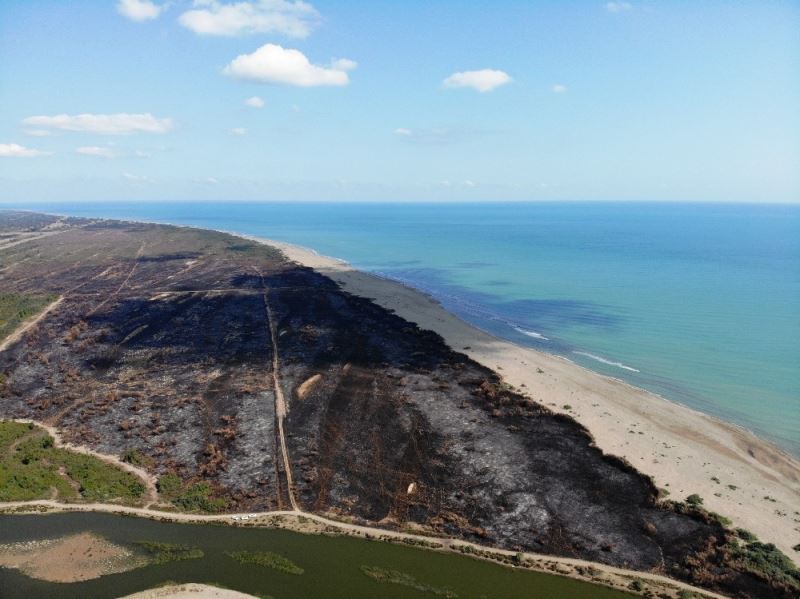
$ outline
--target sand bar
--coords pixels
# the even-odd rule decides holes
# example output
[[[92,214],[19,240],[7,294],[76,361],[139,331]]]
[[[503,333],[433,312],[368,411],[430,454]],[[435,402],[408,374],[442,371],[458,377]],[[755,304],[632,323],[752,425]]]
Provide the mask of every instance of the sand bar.
[[[187,584],[171,585],[151,589],[126,596],[120,599],[255,599],[255,596],[228,589],[225,589],[208,585],[195,583],[185,583]]]
[[[504,341],[472,326],[447,311],[434,299],[403,284],[357,270],[345,262],[320,255],[312,250],[291,244],[247,236],[279,248],[291,259],[331,277],[348,292],[371,299],[408,320],[440,334],[450,346],[502,375],[506,381],[528,396],[555,411],[569,414],[586,427],[604,452],[625,458],[639,470],[652,477],[657,486],[668,491],[670,499],[682,500],[694,492],[703,498],[705,508],[731,518],[734,526],[747,529],[766,542],[772,542],[797,563],[799,554],[791,548],[800,542],[800,461],[744,429],[670,401],[616,379],[593,372],[566,359]]]

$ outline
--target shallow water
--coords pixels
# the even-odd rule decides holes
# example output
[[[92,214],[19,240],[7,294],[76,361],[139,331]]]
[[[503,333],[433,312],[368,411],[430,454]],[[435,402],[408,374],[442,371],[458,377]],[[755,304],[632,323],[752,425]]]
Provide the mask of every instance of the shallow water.
[[[227,526],[173,524],[108,514],[73,513],[44,515],[0,516],[0,544],[48,538],[89,531],[123,545],[141,541],[154,541],[186,544],[201,548],[205,554],[203,558],[150,566],[81,583],[50,583],[32,579],[15,570],[0,568],[0,596],[4,599],[101,599],[117,597],[150,588],[166,581],[216,583],[239,591],[272,596],[276,599],[355,599],[432,597],[436,595],[393,584],[376,582],[359,571],[362,564],[401,571],[428,585],[455,591],[459,598],[602,599],[624,599],[628,594],[562,577],[508,568],[466,557],[352,538],[300,534],[281,530],[232,528]],[[240,564],[224,554],[235,550],[263,550],[275,552],[289,558],[306,571],[301,575],[288,574],[258,565]]]
[[[597,371],[620,378],[690,406],[744,426],[800,456],[800,206],[633,203],[438,204],[220,203],[110,203],[30,204],[21,207],[75,215],[141,219],[228,230],[297,243],[346,260],[357,267],[401,280],[429,293],[466,320],[501,337],[561,355]]]

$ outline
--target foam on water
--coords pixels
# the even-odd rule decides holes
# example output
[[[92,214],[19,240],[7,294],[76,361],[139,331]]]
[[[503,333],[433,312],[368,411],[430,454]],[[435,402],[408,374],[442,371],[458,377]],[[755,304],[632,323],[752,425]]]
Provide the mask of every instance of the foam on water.
[[[524,329],[520,327],[512,325],[512,328],[518,332],[529,337],[540,340],[547,341],[550,339],[538,332]]]
[[[609,360],[601,356],[596,355],[588,352],[580,351],[573,351],[574,354],[581,355],[589,358],[601,363],[608,365],[614,366],[627,371],[639,373],[640,370],[626,365],[620,362]]]

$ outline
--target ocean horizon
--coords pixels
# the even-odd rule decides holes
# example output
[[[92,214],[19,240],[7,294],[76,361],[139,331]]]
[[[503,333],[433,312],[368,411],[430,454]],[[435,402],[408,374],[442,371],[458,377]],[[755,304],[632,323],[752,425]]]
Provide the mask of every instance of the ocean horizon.
[[[498,337],[564,357],[583,366],[627,382],[752,431],[793,454],[800,455],[800,229],[800,207],[794,205],[617,202],[531,203],[333,203],[178,202],[48,203],[4,204],[0,207],[79,216],[140,220],[223,230],[298,244],[424,291],[462,319]]]

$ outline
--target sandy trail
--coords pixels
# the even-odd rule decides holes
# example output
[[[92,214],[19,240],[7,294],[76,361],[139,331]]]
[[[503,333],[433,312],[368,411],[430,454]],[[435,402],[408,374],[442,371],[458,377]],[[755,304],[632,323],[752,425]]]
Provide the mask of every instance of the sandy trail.
[[[62,295],[37,314],[25,321],[12,333],[5,338],[0,345],[0,353],[13,344],[20,340],[25,333],[34,327],[51,312],[59,306],[63,302],[64,298]]]
[[[331,277],[348,292],[371,299],[406,319],[441,335],[450,346],[498,373],[520,392],[557,412],[568,414],[586,427],[604,452],[625,458],[640,471],[652,477],[657,485],[669,493],[671,499],[681,500],[694,493],[701,495],[706,508],[730,518],[735,526],[750,530],[765,541],[771,542],[796,561],[799,555],[792,547],[800,543],[800,461],[746,430],[632,386],[620,380],[598,374],[563,358],[513,344],[481,331],[448,312],[435,300],[402,284],[356,270],[344,262],[323,256],[309,249],[285,243],[244,236],[279,248],[291,259]]]
[[[287,492],[293,511],[297,512],[301,511],[296,501],[291,467],[284,429],[284,421],[287,411],[287,407],[280,379],[280,366],[276,328],[268,296],[268,289],[264,291],[264,302],[266,310],[269,330],[272,346],[273,361],[272,368],[272,375],[275,399],[275,410],[282,456],[287,484]]]

